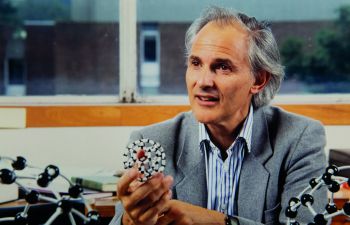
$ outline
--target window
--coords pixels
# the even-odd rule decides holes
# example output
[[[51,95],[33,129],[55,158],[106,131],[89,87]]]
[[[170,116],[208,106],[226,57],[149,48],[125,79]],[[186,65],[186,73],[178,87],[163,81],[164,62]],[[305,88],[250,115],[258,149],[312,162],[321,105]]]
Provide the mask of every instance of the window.
[[[350,3],[346,1],[322,1],[317,3],[300,0],[285,2],[276,0],[260,1],[246,1],[242,0],[233,2],[228,0],[217,2],[222,7],[234,7],[238,10],[262,20],[270,21],[272,30],[275,36],[281,52],[283,63],[286,67],[286,77],[279,94],[350,93],[350,67],[346,59],[350,57],[350,46],[347,41],[350,37]],[[138,20],[143,23],[152,22],[158,24],[158,30],[160,37],[160,50],[161,54],[160,67],[160,79],[159,94],[186,94],[184,83],[185,68],[184,63],[184,38],[186,30],[190,24],[206,6],[213,3],[209,1],[138,1]]]
[[[119,90],[118,31],[118,24],[116,19],[118,15],[118,1],[108,1],[110,4],[104,4],[99,1],[55,0],[14,0],[12,1],[0,1],[0,15],[8,14],[1,18],[0,33],[4,34],[0,40],[0,46],[6,46],[0,53],[0,63],[7,63],[7,69],[4,65],[0,66],[0,74],[8,74],[9,78],[5,88],[0,95],[10,95],[17,94],[29,96],[86,95],[117,95]],[[24,86],[22,93],[18,93],[18,83],[15,91],[12,81],[19,82],[19,78]]]
[[[143,62],[157,62],[157,41],[158,43],[157,36],[157,32],[153,32],[155,33],[153,34],[150,32],[143,32],[143,42],[142,42],[144,47],[143,48]]]
[[[115,96],[134,85],[136,91],[129,91],[134,97],[138,96],[173,95],[186,95],[185,76],[184,38],[187,28],[206,6],[213,3],[209,0],[198,1],[158,0],[149,1],[131,0],[106,0],[102,1],[96,0],[2,0],[0,4],[0,71],[0,95],[51,96],[106,96]],[[232,7],[263,20],[269,20],[281,51],[287,74],[280,92],[282,94],[337,93],[350,93],[350,69],[348,61],[350,48],[347,40],[350,38],[350,9],[349,2],[345,0],[329,1],[322,1],[317,4],[308,1],[298,0],[287,2],[272,0],[255,2],[240,0],[233,4],[230,0],[218,1],[218,5],[225,7]],[[130,73],[120,74],[120,60],[126,63],[132,59],[126,55],[120,56],[118,51],[125,46],[120,45],[120,17],[119,9],[123,1],[131,6],[136,1],[137,9],[134,13],[136,18],[137,34],[135,45],[137,52],[137,60],[132,67],[135,67],[137,75],[135,79],[129,79]],[[128,82],[120,82],[125,78]]]
[[[140,84],[139,89],[140,93],[145,94],[159,94],[160,78],[160,41],[158,27],[156,24],[142,24],[140,32],[140,73],[139,71],[140,77]]]
[[[6,71],[8,76],[6,80],[7,80],[6,85],[6,95],[15,96],[23,96],[25,93],[25,87],[26,89],[25,82],[25,74],[24,63],[23,59],[8,59],[7,64],[8,62],[8,71]]]

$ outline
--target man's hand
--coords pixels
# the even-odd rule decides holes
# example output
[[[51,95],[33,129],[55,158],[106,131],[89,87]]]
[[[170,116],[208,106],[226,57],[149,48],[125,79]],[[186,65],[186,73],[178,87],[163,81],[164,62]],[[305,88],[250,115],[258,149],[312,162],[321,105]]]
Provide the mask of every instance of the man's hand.
[[[173,182],[173,178],[170,176],[163,177],[165,176],[161,173],[155,175],[149,180],[143,183],[138,182],[136,179],[138,178],[139,174],[136,168],[131,168],[128,172],[124,174],[120,180],[117,185],[117,191],[118,197],[124,206],[125,212],[122,219],[123,225],[153,225],[158,221],[158,216],[164,210],[165,204],[171,197],[171,193],[170,188]]]
[[[164,214],[158,219],[157,225],[169,225],[167,224],[176,225],[225,225],[225,215],[217,211],[207,209],[177,200],[168,200],[166,205]]]

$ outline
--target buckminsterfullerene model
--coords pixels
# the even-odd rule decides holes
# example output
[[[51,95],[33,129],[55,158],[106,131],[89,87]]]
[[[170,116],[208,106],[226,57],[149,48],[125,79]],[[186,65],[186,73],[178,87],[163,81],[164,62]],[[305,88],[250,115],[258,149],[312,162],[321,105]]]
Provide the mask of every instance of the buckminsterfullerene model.
[[[59,215],[63,214],[68,215],[70,221],[72,225],[76,224],[75,218],[72,216],[75,215],[84,221],[85,224],[92,225],[99,224],[100,218],[99,214],[91,208],[91,207],[84,198],[83,194],[83,190],[80,185],[72,183],[68,178],[61,174],[58,167],[54,165],[49,165],[44,169],[33,166],[27,164],[27,160],[23,157],[19,156],[15,159],[8,157],[0,157],[0,161],[8,161],[11,165],[13,169],[4,168],[0,170],[0,185],[7,185],[15,183],[24,190],[26,203],[22,212],[17,213],[15,217],[10,217],[0,218],[0,222],[8,221],[6,222],[14,221],[15,224],[28,224],[28,213],[30,206],[41,201],[50,203],[54,203],[57,207],[55,211],[43,225],[49,225],[53,223]],[[41,187],[46,188],[50,188],[50,183],[59,176],[69,183],[69,191],[68,189],[69,196],[61,196],[59,193],[52,189],[51,190],[54,197],[50,197],[42,195],[38,191],[28,188],[20,182],[21,180],[28,179],[36,180],[36,183]],[[16,171],[24,170],[26,168],[30,168],[42,171],[36,176],[17,176]],[[78,200],[81,200],[84,204],[88,212],[86,215],[75,209],[73,203]]]
[[[350,169],[350,166],[346,166],[338,167],[334,165],[329,165],[326,169],[325,173],[321,176],[316,178],[311,179],[308,186],[296,197],[291,198],[289,201],[289,205],[286,209],[285,214],[288,219],[287,222],[288,225],[299,225],[299,222],[295,219],[297,215],[299,206],[307,207],[309,211],[314,217],[314,221],[311,222],[307,225],[326,225],[330,219],[334,217],[339,215],[343,215],[350,216],[350,202],[346,202],[340,210],[334,202],[334,193],[339,192],[341,184],[346,183],[350,184],[350,179],[345,177],[339,176],[339,171],[343,170]],[[314,202],[313,192],[314,194],[321,186],[325,186],[326,185],[331,193],[329,203],[325,207],[325,211],[321,213],[316,212],[312,206]]]
[[[152,140],[148,139],[141,139],[135,141],[127,146],[127,152],[123,154],[124,158],[124,169],[129,169],[137,165],[138,170],[142,175],[138,179],[139,181],[144,182],[154,175],[155,173],[164,171],[166,163],[166,158],[164,150],[162,146],[158,143]]]

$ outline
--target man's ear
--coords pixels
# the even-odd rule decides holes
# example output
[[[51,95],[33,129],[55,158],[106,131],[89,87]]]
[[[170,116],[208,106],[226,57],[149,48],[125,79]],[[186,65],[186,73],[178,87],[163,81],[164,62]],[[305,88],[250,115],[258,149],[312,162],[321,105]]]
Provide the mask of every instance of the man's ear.
[[[252,94],[256,94],[262,90],[266,85],[270,79],[271,75],[271,74],[266,71],[262,70],[261,70],[256,78],[254,85],[251,88],[251,92]]]

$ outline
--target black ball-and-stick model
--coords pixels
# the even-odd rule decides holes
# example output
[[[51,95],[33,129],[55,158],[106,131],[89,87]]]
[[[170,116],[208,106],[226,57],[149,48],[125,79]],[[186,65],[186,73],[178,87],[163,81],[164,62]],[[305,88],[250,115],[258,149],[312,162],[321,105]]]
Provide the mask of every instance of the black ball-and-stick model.
[[[164,150],[160,144],[152,140],[148,139],[141,139],[134,142],[127,146],[127,151],[124,155],[124,168],[129,169],[136,165],[138,169],[142,176],[138,178],[139,181],[144,182],[148,180],[151,176],[158,172],[164,171],[166,162],[166,159]]]
[[[10,222],[12,221],[16,224],[28,224],[28,212],[31,205],[41,201],[55,204],[57,206],[56,210],[48,219],[43,225],[50,225],[56,220],[59,215],[63,214],[67,215],[72,225],[77,224],[73,216],[74,215],[84,221],[84,224],[93,225],[99,224],[100,218],[99,214],[91,208],[91,207],[84,198],[83,194],[83,190],[80,185],[72,183],[68,178],[61,174],[58,167],[53,165],[48,165],[44,170],[40,168],[28,165],[26,159],[20,156],[15,159],[8,157],[0,157],[0,161],[8,161],[11,165],[12,169],[4,168],[0,170],[0,185],[7,185],[15,183],[24,190],[26,203],[22,212],[17,213],[15,217],[10,217],[0,218],[0,222]],[[52,188],[53,197],[44,196],[34,189],[28,188],[20,182],[21,180],[28,179],[36,180],[36,183],[41,187],[46,188],[46,187],[50,188],[50,184],[58,177],[63,178],[69,185],[69,191],[68,189],[69,196],[62,196]],[[17,176],[15,172],[26,168],[29,168],[43,171],[36,176]],[[78,200],[81,200],[84,204],[88,212],[86,215],[75,209],[73,203]]]
[[[338,167],[333,165],[329,165],[326,169],[325,173],[321,176],[316,178],[311,179],[308,186],[296,197],[291,198],[289,201],[289,205],[286,209],[285,214],[287,218],[287,225],[299,225],[299,223],[296,219],[298,212],[298,208],[301,206],[307,207],[309,211],[313,216],[314,221],[310,221],[309,225],[326,225],[330,219],[336,216],[341,215],[345,215],[350,217],[350,201],[346,202],[340,210],[334,202],[334,193],[339,192],[341,184],[346,183],[350,184],[350,179],[345,177],[339,176],[339,171],[347,169],[350,169],[350,166],[346,166]],[[325,207],[325,211],[320,213],[315,211],[315,210],[312,206],[314,202],[313,192],[314,194],[322,186],[327,186],[331,194],[329,202]]]

